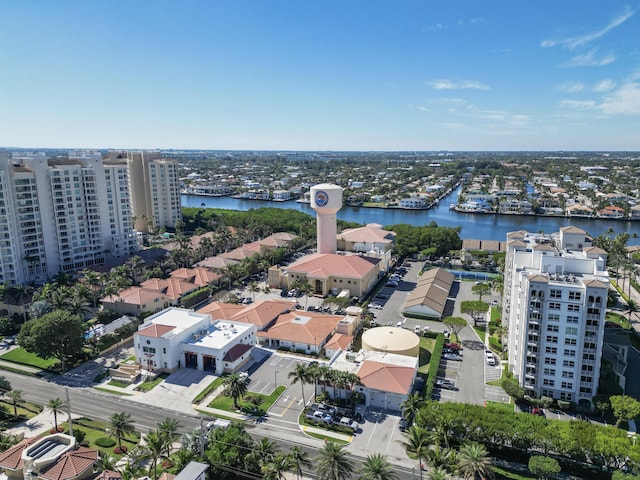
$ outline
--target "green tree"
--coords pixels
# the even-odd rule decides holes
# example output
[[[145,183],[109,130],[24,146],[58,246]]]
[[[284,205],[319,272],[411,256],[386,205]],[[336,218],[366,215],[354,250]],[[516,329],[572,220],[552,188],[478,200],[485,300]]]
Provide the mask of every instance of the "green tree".
[[[467,322],[464,318],[458,317],[454,317],[450,316],[443,319],[443,323],[453,332],[457,340],[459,341],[459,333],[463,328],[467,326]]]
[[[285,473],[294,469],[294,462],[291,456],[280,453],[276,453],[262,465],[261,470],[264,480],[285,480]]]
[[[125,412],[113,413],[109,419],[109,429],[110,435],[116,437],[118,444],[119,451],[123,451],[122,442],[123,437],[127,434],[135,432],[134,425],[130,414]]]
[[[406,400],[401,404],[401,413],[403,418],[411,425],[416,414],[420,409],[424,403],[424,401],[420,394],[416,392],[408,396]]]
[[[23,399],[22,395],[24,393],[20,390],[11,390],[7,395],[10,400],[11,398],[12,407],[13,405],[14,417],[17,418],[18,416],[17,409],[19,402],[20,404],[23,400]]]
[[[289,455],[293,462],[293,469],[295,472],[298,479],[302,476],[302,467],[311,467],[311,462],[309,458],[309,454],[300,447],[296,445],[297,446],[292,447]]]
[[[428,472],[427,476],[427,480],[451,480],[451,475],[442,467],[436,467]]]
[[[529,458],[528,467],[531,473],[537,476],[539,480],[545,480],[561,471],[558,461],[554,458],[539,455],[535,455]]]
[[[17,340],[25,350],[45,359],[54,358],[61,362],[62,372],[66,371],[66,361],[81,355],[84,344],[85,327],[79,317],[62,310],[55,310],[37,319],[27,321],[22,327]]]
[[[315,459],[316,471],[319,480],[345,480],[351,478],[354,468],[352,463],[342,445],[329,441],[319,450],[319,456]]]
[[[239,471],[252,472],[256,474],[260,474],[260,466],[254,463],[254,458],[248,454],[254,449],[254,443],[251,437],[245,430],[243,425],[239,423],[234,423],[225,429],[216,429],[211,432],[209,436],[208,448],[206,454],[207,461],[210,466],[209,477],[218,480],[229,480],[238,478],[234,472]]]
[[[469,314],[472,318],[474,322],[474,326],[477,326],[477,322],[482,315],[487,313],[489,309],[489,304],[485,302],[479,300],[477,301],[462,301],[460,305],[460,309],[461,313],[465,314]]]
[[[464,479],[490,478],[494,478],[494,474],[486,448],[481,444],[473,442],[463,444],[459,449],[458,460],[459,470]]]
[[[239,409],[238,399],[244,396],[248,390],[247,380],[243,378],[237,373],[234,373],[224,378],[223,384],[225,385],[227,394],[233,399],[235,409]]]
[[[473,293],[479,296],[479,300],[482,300],[482,297],[487,294],[491,291],[491,286],[485,283],[476,283],[472,288],[472,293]]]
[[[288,378],[290,378],[292,384],[301,383],[301,388],[303,401],[303,405],[307,406],[306,405],[306,401],[304,393],[304,385],[311,380],[309,371],[304,363],[298,363],[293,371],[288,372]]]
[[[116,467],[117,459],[109,452],[104,451],[100,451],[99,454],[98,461],[95,465],[95,467],[99,472],[108,471],[116,471]]]
[[[10,391],[11,391],[12,388],[10,382],[4,376],[0,376],[0,395],[3,395]]]
[[[151,431],[144,437],[145,443],[142,449],[141,455],[143,459],[150,460],[149,474],[151,475],[153,480],[157,480],[158,476],[157,466],[160,461],[166,458],[165,453],[167,449],[166,440],[158,431]]]
[[[394,466],[388,462],[387,456],[380,454],[373,454],[368,456],[367,456],[358,472],[360,475],[360,480],[393,480],[397,479],[397,475],[394,470]]]
[[[54,418],[54,430],[57,431],[58,429],[58,419],[57,414],[64,408],[65,404],[62,399],[58,398],[50,400],[48,404],[49,409],[52,411]]]
[[[165,455],[168,459],[171,453],[171,449],[178,430],[181,426],[179,421],[170,418],[166,418],[166,419],[158,424],[158,432],[160,436],[162,436],[165,441],[165,444],[167,448]]]
[[[414,424],[409,429],[407,439],[400,443],[406,448],[408,452],[412,453],[418,457],[419,467],[420,472],[422,472],[423,459],[425,458],[429,451],[431,435],[426,428]]]
[[[640,402],[632,397],[625,395],[615,395],[610,397],[610,401],[613,413],[616,418],[616,427],[619,426],[622,421],[627,421],[635,418],[640,415]]]

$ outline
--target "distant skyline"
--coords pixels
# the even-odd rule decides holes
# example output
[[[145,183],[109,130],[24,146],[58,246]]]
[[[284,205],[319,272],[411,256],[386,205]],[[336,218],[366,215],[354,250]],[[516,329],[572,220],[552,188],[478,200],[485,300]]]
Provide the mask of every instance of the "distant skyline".
[[[404,1],[204,0],[200,1],[144,0],[110,0],[3,2],[0,11],[0,147],[57,148],[264,150],[420,150],[483,151],[554,150],[640,151],[640,2],[553,0],[530,2],[461,0],[456,2]]]

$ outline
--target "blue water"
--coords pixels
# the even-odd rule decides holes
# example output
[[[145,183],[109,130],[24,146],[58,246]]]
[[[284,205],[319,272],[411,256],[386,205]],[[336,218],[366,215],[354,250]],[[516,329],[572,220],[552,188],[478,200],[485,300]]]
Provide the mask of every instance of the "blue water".
[[[425,225],[435,221],[439,226],[462,227],[461,238],[466,239],[498,240],[505,241],[507,231],[526,230],[532,232],[542,231],[552,233],[565,226],[573,225],[583,229],[593,236],[606,233],[610,227],[617,233],[625,232],[640,234],[640,222],[636,222],[553,217],[513,215],[503,215],[458,213],[449,209],[450,204],[457,202],[459,189],[441,201],[437,207],[427,210],[383,209],[359,207],[344,207],[336,214],[339,219],[363,224],[376,223],[387,225],[400,224]],[[278,202],[245,200],[228,197],[208,197],[188,195],[182,195],[182,207],[208,207],[244,211],[265,207],[292,209],[315,215],[309,204],[302,204],[294,201]],[[640,238],[630,240],[629,244],[640,244]]]

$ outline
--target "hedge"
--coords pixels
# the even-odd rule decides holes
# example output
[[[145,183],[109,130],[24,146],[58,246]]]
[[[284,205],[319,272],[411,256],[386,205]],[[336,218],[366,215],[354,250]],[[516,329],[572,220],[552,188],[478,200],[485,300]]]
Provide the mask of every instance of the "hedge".
[[[428,376],[426,381],[425,394],[425,398],[430,398],[433,390],[438,371],[442,353],[442,351],[445,341],[444,335],[442,333],[438,333],[437,335],[435,344],[430,358]]]
[[[101,437],[96,439],[94,443],[98,446],[106,448],[109,448],[115,446],[116,444],[115,440],[112,439],[107,437]]]
[[[181,303],[184,308],[189,308],[205,300],[209,297],[210,293],[210,289],[208,287],[204,287],[200,289],[187,295],[181,299]]]

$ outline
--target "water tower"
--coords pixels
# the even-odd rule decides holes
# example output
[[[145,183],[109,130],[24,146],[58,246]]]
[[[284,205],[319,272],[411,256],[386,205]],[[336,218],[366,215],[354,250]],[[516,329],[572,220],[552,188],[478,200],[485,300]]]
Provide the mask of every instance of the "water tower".
[[[328,184],[319,184],[312,187],[310,193],[311,207],[316,211],[317,221],[317,243],[318,253],[325,254],[335,254],[337,249],[337,224],[336,213],[342,206],[342,188],[336,185]]]

